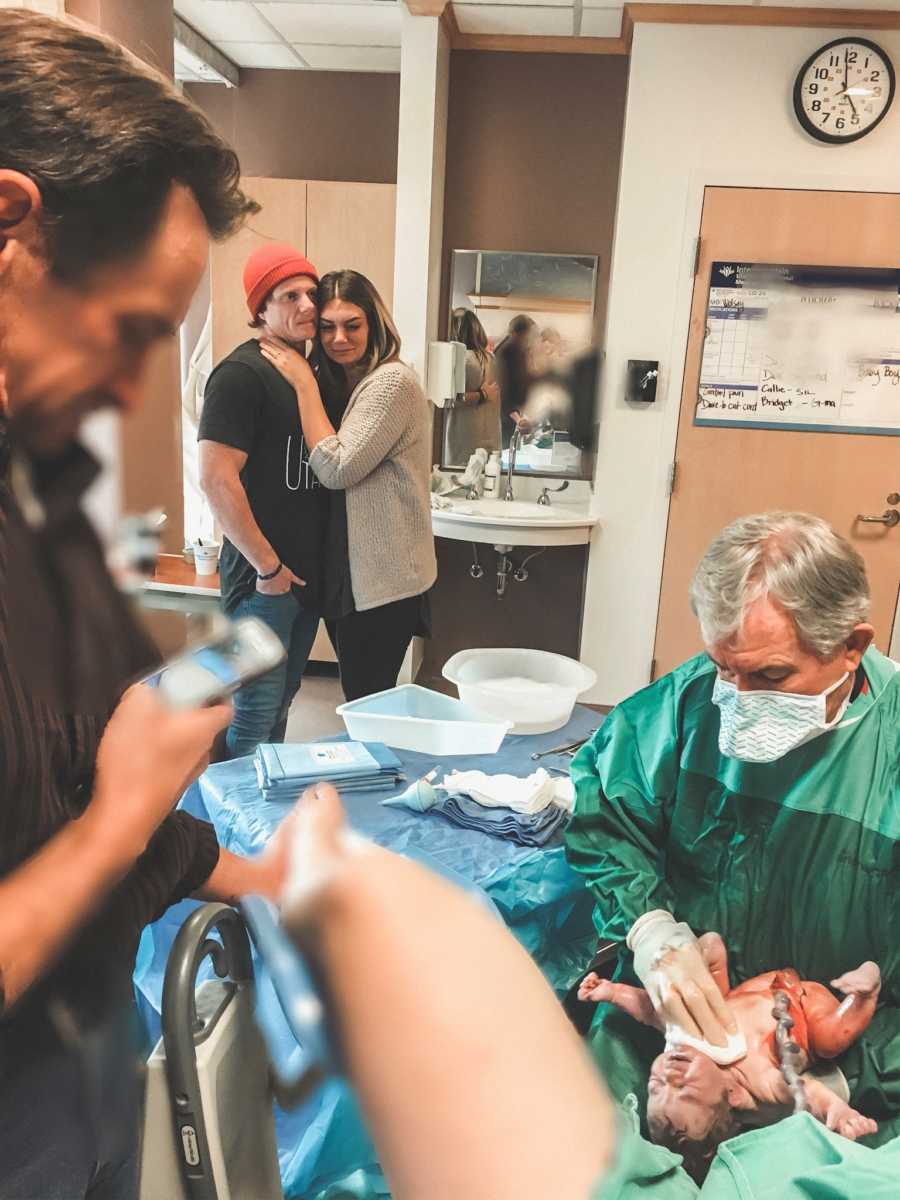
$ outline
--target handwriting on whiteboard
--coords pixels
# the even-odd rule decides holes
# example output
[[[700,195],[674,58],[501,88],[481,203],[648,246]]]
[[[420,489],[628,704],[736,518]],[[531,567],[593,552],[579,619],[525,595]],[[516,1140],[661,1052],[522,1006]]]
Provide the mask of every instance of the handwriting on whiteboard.
[[[695,416],[698,425],[739,425],[900,434],[900,270],[808,267],[713,263]]]

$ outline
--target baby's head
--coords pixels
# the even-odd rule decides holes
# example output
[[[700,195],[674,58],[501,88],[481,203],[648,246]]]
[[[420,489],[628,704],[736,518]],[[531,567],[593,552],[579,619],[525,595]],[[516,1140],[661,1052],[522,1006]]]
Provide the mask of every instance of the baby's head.
[[[648,1086],[647,1120],[652,1140],[682,1155],[685,1168],[698,1183],[702,1183],[719,1144],[740,1132],[740,1125],[731,1107],[729,1096],[730,1075],[727,1069],[692,1047],[678,1046],[658,1056],[652,1066]]]

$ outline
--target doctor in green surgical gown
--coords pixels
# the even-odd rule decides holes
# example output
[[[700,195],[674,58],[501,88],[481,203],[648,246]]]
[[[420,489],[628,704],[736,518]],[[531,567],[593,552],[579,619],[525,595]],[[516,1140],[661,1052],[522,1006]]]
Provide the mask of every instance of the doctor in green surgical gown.
[[[873,648],[864,564],[856,551],[824,522],[804,514],[772,514],[740,519],[721,533],[708,550],[692,582],[691,598],[707,651],[620,704],[575,759],[576,808],[567,838],[569,859],[593,892],[597,933],[623,942],[637,919],[658,911],[650,921],[665,929],[669,913],[692,932],[719,931],[728,948],[732,984],[771,969],[794,966],[802,977],[826,983],[868,958],[880,964],[883,978],[882,1002],[864,1038],[840,1059],[854,1106],[880,1123],[875,1145],[900,1134],[900,676],[893,662]],[[644,1100],[650,1062],[661,1049],[661,1036],[608,1006],[599,1006],[592,1030],[593,1045],[609,1086],[620,1099],[632,1091]],[[631,977],[633,956],[623,947],[617,976]],[[681,991],[687,1010],[699,993],[693,982]],[[661,950],[653,965],[669,961]]]

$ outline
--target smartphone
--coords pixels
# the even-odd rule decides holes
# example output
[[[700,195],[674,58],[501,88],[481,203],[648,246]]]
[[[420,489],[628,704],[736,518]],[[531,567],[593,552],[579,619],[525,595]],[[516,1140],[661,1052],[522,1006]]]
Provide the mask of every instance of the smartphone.
[[[284,661],[286,653],[280,640],[266,624],[254,617],[245,617],[234,622],[223,621],[211,640],[194,646],[170,661],[142,682],[157,689],[169,707],[180,710],[199,708],[220,702],[246,684],[264,675]]]

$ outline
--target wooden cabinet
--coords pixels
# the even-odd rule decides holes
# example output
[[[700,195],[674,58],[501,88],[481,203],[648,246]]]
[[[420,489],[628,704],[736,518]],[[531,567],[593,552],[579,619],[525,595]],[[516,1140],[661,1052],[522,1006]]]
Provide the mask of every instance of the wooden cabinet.
[[[396,186],[388,184],[375,184],[292,180],[249,177],[242,180],[245,189],[262,207],[238,234],[224,243],[214,246],[211,256],[211,285],[213,361],[218,362],[250,335],[242,281],[243,266],[251,251],[268,241],[287,242],[303,252],[321,273],[349,267],[369,276],[390,308],[393,291]]]
[[[217,363],[251,335],[243,287],[243,266],[251,252],[268,241],[287,242],[306,254],[306,219],[307,185],[305,181],[259,178],[244,178],[242,184],[246,192],[261,205],[261,211],[251,218],[241,231],[224,243],[213,245],[210,262],[211,307],[213,317],[212,340],[213,363]]]
[[[307,185],[307,254],[322,274],[338,269],[351,268],[367,276],[374,284],[389,308],[392,304],[393,290],[396,189],[394,185],[310,181]]]

